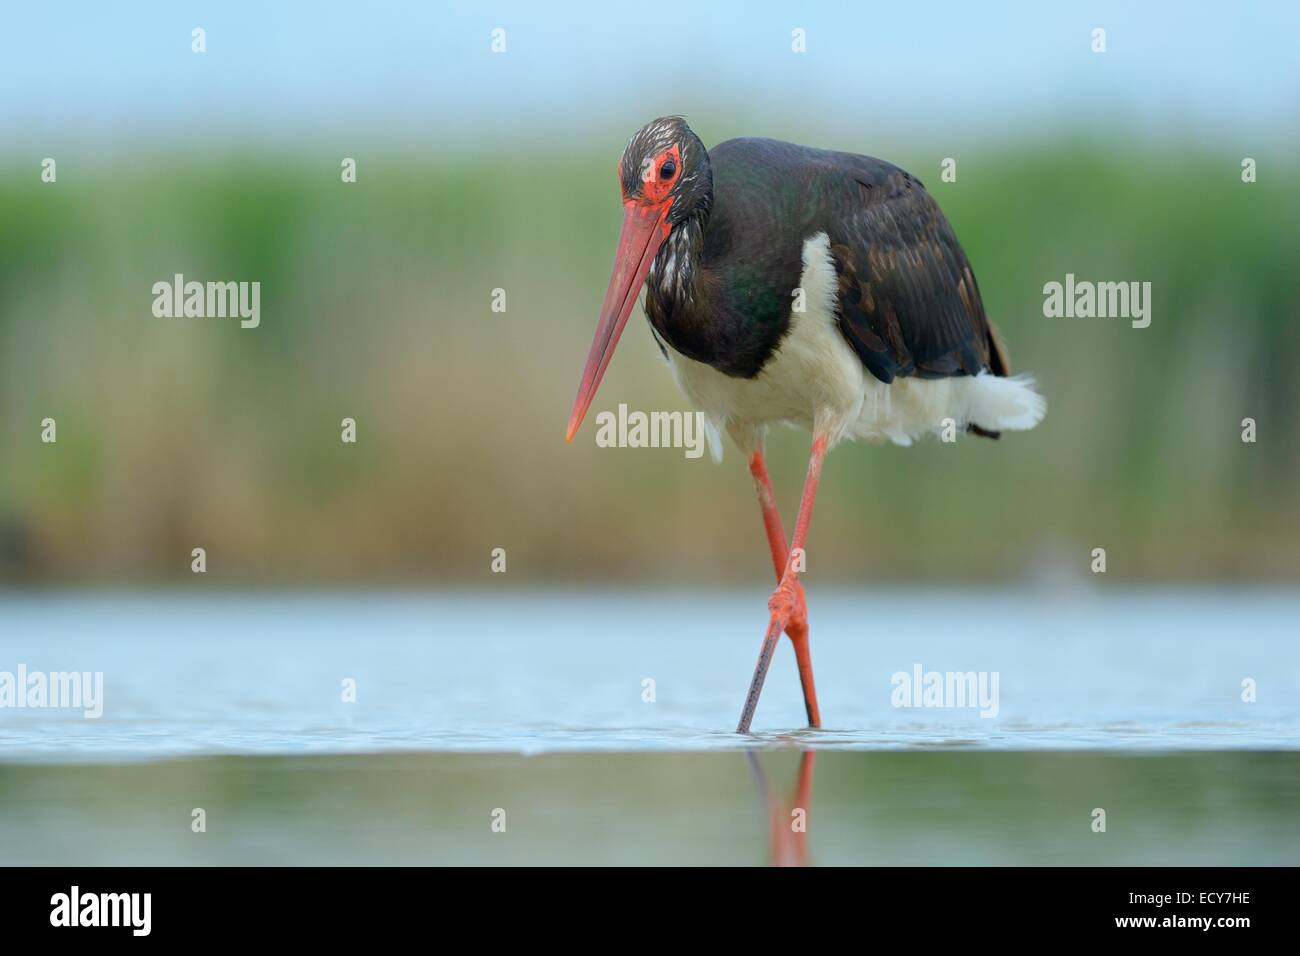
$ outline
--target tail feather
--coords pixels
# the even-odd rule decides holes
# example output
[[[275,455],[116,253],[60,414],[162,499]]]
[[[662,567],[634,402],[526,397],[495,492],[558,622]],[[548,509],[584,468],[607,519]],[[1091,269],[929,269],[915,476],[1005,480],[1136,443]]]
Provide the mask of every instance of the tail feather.
[[[985,373],[971,380],[969,388],[968,427],[977,434],[995,433],[1004,430],[1028,430],[1036,426],[1045,417],[1046,401],[1035,389],[1035,381],[1031,376],[1021,375],[1007,378]]]

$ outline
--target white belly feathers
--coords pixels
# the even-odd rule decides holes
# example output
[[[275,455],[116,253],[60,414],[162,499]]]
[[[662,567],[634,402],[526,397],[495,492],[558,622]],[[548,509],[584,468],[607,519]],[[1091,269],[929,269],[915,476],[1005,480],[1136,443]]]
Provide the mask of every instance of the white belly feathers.
[[[838,328],[835,313],[836,274],[825,232],[806,239],[802,249],[804,312],[792,311],[790,330],[758,376],[752,379],[733,378],[665,347],[678,385],[690,401],[704,414],[711,433],[710,446],[715,459],[721,459],[720,431],[726,429],[746,455],[760,447],[768,424],[785,422],[811,430],[825,430],[831,445],[854,438],[910,445],[915,438],[942,430],[948,418],[961,430],[971,423],[993,431],[1030,429],[1042,419],[1046,405],[1027,376],[1004,378],[988,374],[937,379],[899,378],[889,385],[878,381],[863,365]]]

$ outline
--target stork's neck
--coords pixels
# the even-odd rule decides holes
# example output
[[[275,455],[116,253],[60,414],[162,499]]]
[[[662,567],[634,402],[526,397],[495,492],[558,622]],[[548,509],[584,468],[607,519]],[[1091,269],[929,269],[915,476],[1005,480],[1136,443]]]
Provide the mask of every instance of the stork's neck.
[[[754,321],[751,311],[739,308],[713,265],[718,237],[706,234],[712,221],[717,229],[717,211],[711,220],[701,213],[677,225],[661,246],[647,278],[645,308],[648,319],[661,340],[679,354],[706,364],[730,376],[748,378],[757,375],[785,331],[788,307],[779,302],[773,312],[776,321]],[[788,288],[797,284],[797,267],[793,277],[789,277]],[[705,252],[711,242],[713,251]]]
[[[661,246],[647,276],[645,310],[652,325],[661,338],[680,353],[700,361],[713,364],[721,345],[715,340],[719,325],[721,303],[718,285],[701,261],[704,243],[705,214],[700,213],[676,225]]]
[[[647,306],[653,305],[657,311],[669,313],[690,307],[698,290],[696,285],[699,274],[700,259],[703,243],[703,222],[701,216],[693,216],[672,229],[658,251],[647,277]]]

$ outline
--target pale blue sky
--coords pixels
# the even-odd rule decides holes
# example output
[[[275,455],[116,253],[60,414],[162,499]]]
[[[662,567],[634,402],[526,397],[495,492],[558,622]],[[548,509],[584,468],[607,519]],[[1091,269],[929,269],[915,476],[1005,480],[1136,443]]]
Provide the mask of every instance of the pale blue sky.
[[[1300,119],[1300,3],[1050,2],[981,3],[771,2],[652,0],[619,3],[291,2],[62,2],[53,0],[0,7],[0,136],[11,144],[73,137],[130,148],[246,137],[291,140],[365,131],[458,145],[523,139],[544,126],[561,136],[593,126],[633,129],[655,114],[674,112],[752,133],[844,128],[932,138],[954,131],[989,136],[1047,128],[1171,130],[1191,135],[1293,138]],[[190,29],[205,26],[209,51],[201,57],[190,52]],[[489,53],[489,32],[499,25],[507,30],[507,54]],[[1094,26],[1107,28],[1108,53],[1092,54],[1089,33]],[[807,29],[808,53],[790,52],[792,28]]]

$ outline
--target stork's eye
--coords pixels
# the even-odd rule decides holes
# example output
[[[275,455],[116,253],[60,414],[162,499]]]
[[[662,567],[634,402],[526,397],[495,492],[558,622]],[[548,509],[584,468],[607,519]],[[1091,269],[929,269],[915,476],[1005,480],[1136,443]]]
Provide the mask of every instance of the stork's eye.
[[[667,180],[672,178],[676,171],[676,164],[671,160],[666,160],[659,170],[659,175],[662,180]]]

